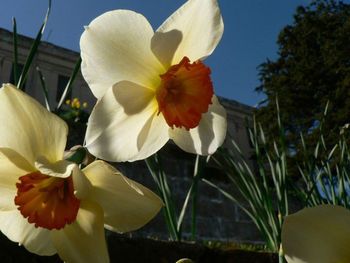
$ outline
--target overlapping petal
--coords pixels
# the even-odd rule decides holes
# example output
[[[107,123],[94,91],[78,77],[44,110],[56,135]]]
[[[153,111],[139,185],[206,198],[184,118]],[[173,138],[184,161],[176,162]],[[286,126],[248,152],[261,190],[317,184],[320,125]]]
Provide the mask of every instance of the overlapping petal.
[[[212,103],[209,107],[208,112],[203,115],[198,127],[189,130],[176,128],[174,129],[170,129],[169,132],[170,137],[179,147],[185,151],[196,154],[205,155],[213,154],[219,146],[221,146],[225,138],[227,128],[226,111],[220,104],[215,96],[213,96]]]
[[[5,210],[12,210],[16,208],[14,201],[14,197],[17,191],[16,184],[18,182],[18,178],[23,175],[34,170],[32,166],[28,164],[26,160],[13,150],[6,148],[0,148],[0,206],[0,210],[4,211]]]
[[[67,137],[68,130],[67,126],[63,120],[48,111],[36,101],[32,98],[9,84],[5,84],[0,90],[0,123],[6,123],[6,129],[0,129],[0,146],[4,148],[9,148],[15,151],[27,160],[31,164],[33,165],[38,156],[44,156],[51,162],[55,162],[62,159]]]
[[[87,198],[90,193],[91,189],[91,184],[82,171],[77,167],[75,167],[72,174],[74,189],[74,194],[78,199],[82,200]]]
[[[168,64],[178,64],[185,55],[192,61],[203,59],[211,54],[222,37],[224,26],[220,11],[218,5],[217,0],[192,0],[187,2],[170,16],[157,30],[157,33],[165,33],[174,30],[180,31],[182,35],[182,39],[177,48],[176,51],[168,48],[166,44],[161,45],[163,48],[162,52],[159,51],[155,54],[161,54],[164,58],[167,52],[174,52],[176,53],[172,56],[168,54],[167,57],[171,57],[172,61]],[[169,40],[174,40],[175,34],[173,38],[169,38]]]
[[[28,250],[33,253],[44,256],[56,254],[57,252],[51,240],[50,231],[46,229],[42,228],[37,228],[32,224],[28,223],[27,219],[24,218],[17,209],[7,211],[0,211],[0,231],[8,237],[9,239],[22,245]]]
[[[85,168],[83,171],[93,186],[89,198],[101,205],[104,211],[105,223],[109,229],[119,232],[123,232],[135,230],[141,227],[150,221],[159,211],[162,206],[162,202],[161,199],[147,188],[131,180],[126,178],[118,171],[113,167],[101,161],[96,161]]]
[[[90,117],[87,130],[86,139],[86,146],[92,154],[108,161],[125,161],[145,158],[157,151],[169,140],[168,128],[163,117],[157,115],[157,101],[150,95],[153,91],[135,84],[128,82],[122,82],[109,89],[106,93],[97,103]],[[129,87],[132,91],[139,90],[135,93],[133,92],[127,93]],[[136,97],[130,100],[129,94]]]
[[[40,171],[43,174],[54,177],[65,178],[71,176],[73,170],[77,165],[77,164],[64,160],[60,160],[56,162],[52,163],[48,161],[45,157],[41,156],[39,156],[37,160],[35,162],[35,166],[39,172]]]
[[[151,51],[151,40],[154,33],[152,28],[148,21],[141,15],[132,11],[126,10],[116,10],[105,13],[93,20],[83,33],[80,42],[82,61],[82,72],[85,79],[88,83],[94,95],[99,99],[116,83],[123,80],[131,81],[140,85],[152,86],[156,87],[158,79],[156,78],[160,72],[164,72],[164,68]]]
[[[62,260],[66,262],[83,263],[93,263],[100,262],[102,263],[109,262],[108,252],[105,238],[103,222],[103,211],[99,206],[91,202],[85,201],[81,203],[80,208],[75,222],[69,225],[66,225],[64,229],[59,231],[55,230],[51,232],[53,242]]]
[[[282,228],[282,246],[288,263],[313,263],[350,262],[350,252],[349,248],[350,240],[350,211],[340,206],[324,205],[316,207],[303,209],[299,212],[291,215],[286,218]]]

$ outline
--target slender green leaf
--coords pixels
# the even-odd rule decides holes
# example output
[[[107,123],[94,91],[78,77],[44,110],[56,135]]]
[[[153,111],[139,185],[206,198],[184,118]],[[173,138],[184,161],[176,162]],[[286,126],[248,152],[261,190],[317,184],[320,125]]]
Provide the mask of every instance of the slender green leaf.
[[[13,18],[13,56],[13,65],[14,85],[17,86],[19,80],[18,69],[18,43],[17,26],[16,20],[17,19]]]
[[[46,86],[45,79],[39,67],[36,67],[37,73],[38,71],[40,81],[44,96],[45,102],[46,107],[48,111],[51,111],[50,105],[49,98],[48,90]]]
[[[56,110],[59,110],[63,104],[64,100],[65,102],[66,97],[70,92],[73,86],[74,81],[80,69],[81,63],[82,61],[80,56],[78,60],[76,63],[72,73],[69,80],[67,84],[56,108]]]
[[[48,8],[46,14],[44,21],[40,28],[34,41],[30,49],[29,54],[27,58],[20,76],[18,82],[17,87],[22,90],[28,74],[31,65],[38,49],[43,34],[50,14],[51,8],[51,0],[49,0]]]

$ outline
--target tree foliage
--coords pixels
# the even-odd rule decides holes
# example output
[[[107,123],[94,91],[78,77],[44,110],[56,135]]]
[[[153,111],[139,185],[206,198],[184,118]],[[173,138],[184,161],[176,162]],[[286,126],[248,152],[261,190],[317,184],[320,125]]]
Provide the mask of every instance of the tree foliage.
[[[331,0],[316,0],[306,7],[298,7],[294,16],[294,24],[286,26],[280,33],[277,41],[279,48],[277,60],[268,60],[259,67],[261,85],[255,89],[265,94],[267,98],[265,102],[257,111],[257,119],[270,134],[274,135],[278,131],[276,117],[276,98],[278,97],[282,122],[286,131],[289,145],[298,158],[298,154],[301,147],[300,133],[303,133],[307,145],[314,145],[319,135],[319,129],[315,129],[319,126],[326,105],[329,100],[329,109],[323,125],[323,133],[326,145],[333,145],[338,142],[340,128],[350,121],[350,5],[339,1]]]

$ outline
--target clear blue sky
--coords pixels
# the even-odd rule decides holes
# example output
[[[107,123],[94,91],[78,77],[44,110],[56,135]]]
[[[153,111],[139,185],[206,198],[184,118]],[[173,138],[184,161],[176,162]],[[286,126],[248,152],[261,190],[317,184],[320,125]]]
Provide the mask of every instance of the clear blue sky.
[[[277,47],[276,42],[279,31],[286,25],[292,23],[295,10],[298,5],[308,5],[312,0],[218,0],[221,8],[225,26],[223,38],[212,56],[207,59],[205,63],[211,67],[216,94],[253,106],[263,99],[262,95],[257,94],[254,89],[259,84],[257,66],[268,58],[273,59],[277,57]],[[130,9],[144,14],[155,29],[174,11],[183,4],[186,0],[52,0],[52,11],[43,39],[60,46],[79,51],[79,39],[85,25],[89,24],[92,19],[106,11],[116,9]],[[47,0],[1,0],[0,27],[12,30],[12,17],[16,17],[17,21],[18,33],[34,37],[42,22],[47,6]]]

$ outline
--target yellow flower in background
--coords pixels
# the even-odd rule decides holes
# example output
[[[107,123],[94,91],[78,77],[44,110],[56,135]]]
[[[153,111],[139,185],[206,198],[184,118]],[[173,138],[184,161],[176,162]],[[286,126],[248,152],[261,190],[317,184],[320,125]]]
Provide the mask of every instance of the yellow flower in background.
[[[91,114],[88,125],[86,139],[86,146],[92,154],[103,159],[113,161],[132,161],[146,158],[158,151],[170,139],[187,152],[203,155],[213,154],[224,141],[227,126],[225,109],[220,105],[214,94],[209,68],[202,61],[213,52],[223,34],[223,23],[219,8],[216,0],[189,0],[173,14],[154,32],[148,21],[140,14],[127,10],[116,10],[105,13],[93,20],[86,28],[80,40],[83,75],[98,101]]]
[[[41,255],[51,255],[58,253],[62,260],[69,262],[109,262],[107,247],[104,232],[104,226],[112,231],[123,232],[134,230],[141,227],[157,214],[162,205],[160,198],[143,186],[126,178],[113,167],[102,161],[95,161],[83,169],[79,169],[77,164],[63,159],[68,129],[64,121],[48,111],[33,99],[9,84],[5,84],[0,90],[0,120],[3,125],[0,134],[0,231],[6,235],[9,239],[22,245],[31,252]]]
[[[78,98],[74,98],[72,101],[71,106],[72,108],[79,109],[80,107],[80,102]]]
[[[320,205],[320,206],[304,209],[294,214],[287,216],[282,227],[282,244],[285,257],[288,263],[345,263],[350,262],[350,211],[340,206],[328,205]]]

